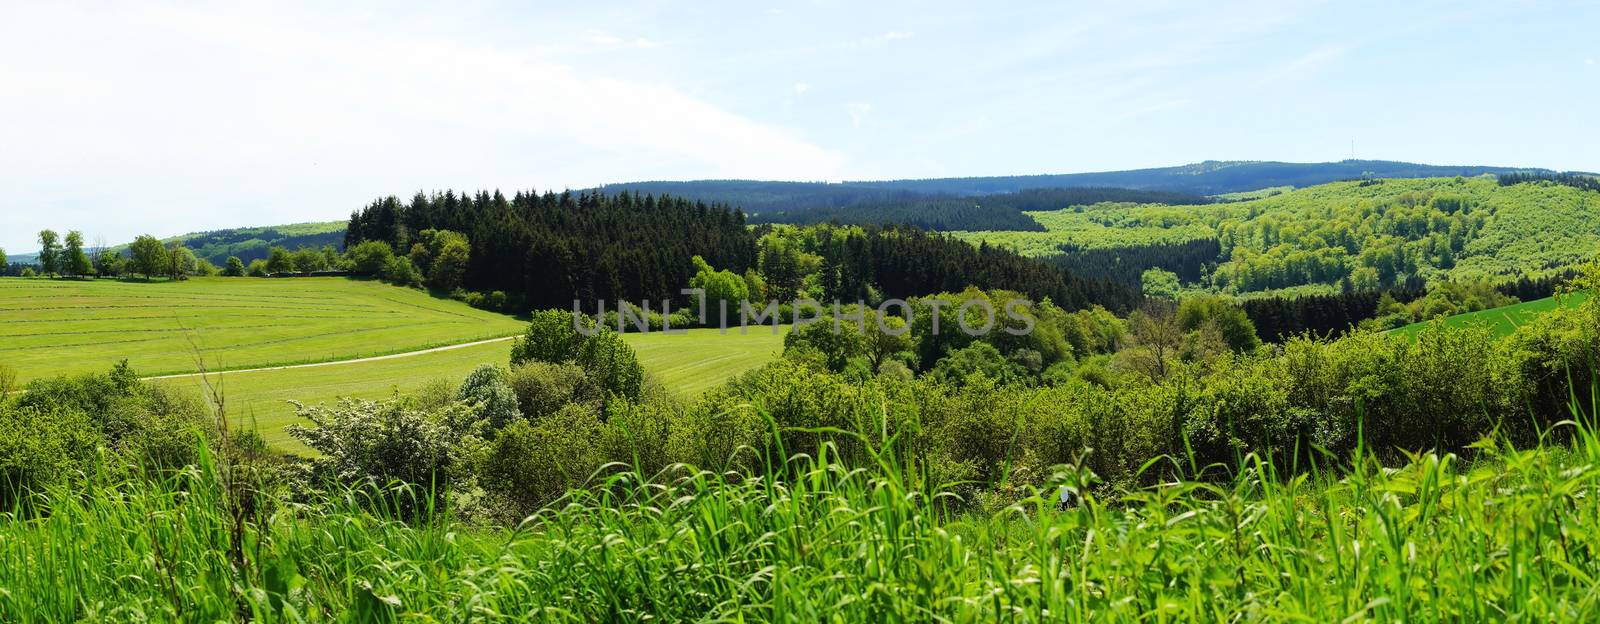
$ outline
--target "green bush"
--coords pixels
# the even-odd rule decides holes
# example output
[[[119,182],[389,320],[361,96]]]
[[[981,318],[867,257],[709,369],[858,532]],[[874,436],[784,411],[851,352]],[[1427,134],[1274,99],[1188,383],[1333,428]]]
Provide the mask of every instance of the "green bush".
[[[601,424],[593,411],[573,403],[538,421],[518,420],[499,432],[486,450],[478,470],[479,482],[492,499],[502,504],[502,511],[512,520],[530,515],[556,500],[570,488],[582,486],[602,464],[597,445]]]
[[[482,445],[479,435],[484,423],[474,409],[457,403],[435,411],[424,411],[408,399],[396,398],[382,401],[343,399],[335,406],[306,406],[295,403],[298,416],[310,422],[311,426],[289,425],[288,433],[318,453],[310,461],[311,486],[345,485],[363,489],[394,512],[408,517],[420,511],[416,506],[430,492],[447,493],[453,483],[470,476],[470,460]],[[409,495],[396,492],[390,486],[398,484],[410,489]]]
[[[512,369],[508,377],[508,382],[515,396],[521,413],[529,420],[539,420],[554,413],[567,404],[576,403],[598,407],[602,397],[580,366],[570,362],[555,363],[536,361],[528,361]]]
[[[491,429],[497,430],[523,418],[523,414],[520,410],[518,397],[509,384],[506,372],[491,364],[482,364],[469,373],[462,383],[456,396],[457,401],[477,407],[479,416],[485,420]]]
[[[385,272],[395,257],[394,251],[386,242],[369,240],[360,243],[346,252],[346,257],[350,265],[350,270],[358,275],[371,276],[378,276]]]
[[[7,408],[0,400],[0,514],[16,510],[27,511],[32,507],[27,503],[29,497],[49,487],[92,473],[99,439],[88,417],[82,411],[60,408],[44,410],[34,407]]]

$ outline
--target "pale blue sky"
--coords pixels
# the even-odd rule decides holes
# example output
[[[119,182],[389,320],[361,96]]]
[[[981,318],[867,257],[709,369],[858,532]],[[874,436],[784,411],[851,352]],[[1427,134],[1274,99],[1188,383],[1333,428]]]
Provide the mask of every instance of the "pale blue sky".
[[[1356,156],[1444,164],[1481,164],[1600,170],[1600,48],[1596,2],[1061,2],[984,7],[976,3],[586,3],[582,4],[471,3],[261,7],[244,4],[0,5],[0,248],[30,252],[38,228],[76,229],[115,244],[142,232],[167,235],[202,229],[341,218],[374,196],[448,187],[561,188],[631,180],[742,177],[823,180],[1077,172],[1179,164],[1208,159],[1334,160]]]

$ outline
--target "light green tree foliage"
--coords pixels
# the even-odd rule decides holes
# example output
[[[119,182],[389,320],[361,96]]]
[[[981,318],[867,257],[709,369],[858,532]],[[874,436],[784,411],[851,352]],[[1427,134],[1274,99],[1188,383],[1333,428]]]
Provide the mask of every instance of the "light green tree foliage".
[[[386,242],[369,240],[358,244],[347,252],[346,257],[350,264],[350,270],[358,275],[371,276],[379,276],[390,263],[395,256],[393,249]]]
[[[852,359],[867,355],[867,340],[862,331],[853,321],[847,322],[841,321],[836,328],[831,316],[817,322],[798,327],[788,333],[784,339],[785,354],[793,354],[804,351],[810,351],[819,355],[827,368],[835,372],[842,371]],[[869,333],[874,328],[868,327]]]
[[[418,236],[425,250],[421,256],[428,262],[426,266],[418,265],[419,269],[426,273],[428,286],[438,290],[452,291],[461,285],[470,257],[470,242],[464,234],[447,230],[423,230]],[[414,245],[412,254],[413,260],[419,255]]]
[[[166,273],[170,267],[167,248],[155,237],[148,235],[140,235],[130,245],[130,262],[127,270],[133,273],[141,274],[148,278]]]
[[[782,301],[791,301],[803,293],[807,276],[813,276],[821,268],[822,256],[806,251],[802,239],[804,233],[795,227],[777,228],[763,236],[758,242],[758,265],[760,274],[766,279],[769,297]]]
[[[749,299],[749,289],[745,279],[732,271],[724,270],[719,271],[710,266],[702,257],[697,255],[691,258],[697,271],[691,278],[689,284],[690,288],[703,289],[706,309],[700,311],[707,319],[715,319],[724,304],[728,314],[732,318],[741,308],[741,303]]]
[[[196,274],[200,268],[198,262],[192,251],[180,243],[174,243],[167,253],[168,265],[166,274],[174,279]]]
[[[1143,294],[1148,297],[1157,297],[1171,299],[1176,299],[1181,287],[1178,275],[1170,271],[1158,268],[1151,268],[1143,272],[1141,276],[1141,282]]]
[[[4,248],[0,248],[0,270],[4,270],[4,268],[8,266],[8,262]]]
[[[528,330],[512,347],[511,363],[514,368],[529,362],[574,363],[584,370],[588,378],[602,394],[633,398],[639,397],[644,385],[644,373],[635,353],[613,329],[599,326],[589,317],[578,317],[588,335],[577,330],[571,313],[555,310],[534,312]]]
[[[302,246],[291,254],[293,270],[304,273],[324,270],[328,268],[325,257],[320,250]]]
[[[269,250],[269,254],[266,260],[266,270],[270,273],[289,273],[296,271],[295,259],[292,253],[284,247],[278,246],[274,246]]]
[[[1230,298],[1215,296],[1185,298],[1178,306],[1177,321],[1180,328],[1186,332],[1214,329],[1230,349],[1239,352],[1252,350],[1261,344],[1252,322],[1241,307]]]

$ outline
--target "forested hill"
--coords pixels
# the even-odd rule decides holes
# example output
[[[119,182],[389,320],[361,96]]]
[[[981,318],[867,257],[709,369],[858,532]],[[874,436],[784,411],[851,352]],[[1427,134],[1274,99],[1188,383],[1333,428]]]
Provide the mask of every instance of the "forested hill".
[[[1172,205],[1193,205],[1211,203],[1211,198],[1181,193],[1100,187],[1075,187],[1071,188],[1045,188],[973,197],[916,194],[908,191],[895,191],[882,198],[863,201],[843,206],[820,205],[754,213],[751,222],[805,224],[835,222],[851,224],[901,223],[936,231],[1044,231],[1044,227],[1022,211],[1055,209],[1106,202],[1153,203]]]
[[[246,264],[254,260],[266,258],[271,247],[283,247],[292,251],[302,247],[317,248],[330,245],[342,249],[346,221],[333,221],[266,226],[234,228],[192,233],[166,238],[161,241],[168,244],[180,243],[189,248],[196,256],[218,266],[225,266],[228,256],[237,256]],[[36,262],[37,253],[11,255],[10,262],[29,264]],[[125,253],[129,245],[125,243],[109,248],[120,253]]]
[[[459,193],[448,192],[430,195],[418,194],[407,203],[392,197],[380,199],[352,215],[344,242],[352,249],[368,241],[381,241],[402,254],[415,248],[425,230],[447,230],[465,234],[471,246],[461,285],[472,291],[499,291],[530,309],[569,308],[576,302],[672,299],[687,303],[681,292],[697,274],[696,255],[712,266],[789,295],[804,291],[820,301],[872,299],[874,295],[903,298],[975,286],[1012,290],[1051,300],[1068,309],[1096,304],[1123,311],[1138,303],[1138,289],[1106,280],[1082,280],[1065,269],[1003,249],[979,248],[953,238],[903,226],[789,228],[783,233],[747,227],[745,214],[735,207],[666,196],[598,193]]]
[[[904,199],[910,196],[969,196],[1019,192],[1031,189],[1070,187],[1107,187],[1201,195],[1214,195],[1283,186],[1303,187],[1357,178],[1407,178],[1471,176],[1520,172],[1547,174],[1556,173],[1546,169],[1486,166],[1443,166],[1379,160],[1349,160],[1325,163],[1294,163],[1267,161],[1212,161],[1172,167],[1089,173],[844,182],[779,182],[744,180],[652,181],[615,184],[600,187],[607,192],[631,191],[656,194],[665,193],[702,201],[730,203],[754,214],[801,209],[832,208]],[[1149,203],[1177,203],[1157,200]]]

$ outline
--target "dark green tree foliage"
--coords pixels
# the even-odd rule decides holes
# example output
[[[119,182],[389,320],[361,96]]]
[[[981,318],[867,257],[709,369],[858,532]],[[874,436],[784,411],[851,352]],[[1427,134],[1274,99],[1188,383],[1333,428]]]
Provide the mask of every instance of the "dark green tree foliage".
[[[1065,309],[1084,309],[1095,303],[1116,311],[1130,311],[1140,300],[1138,289],[1102,280],[1084,279],[1058,267],[1020,256],[1011,250],[984,245],[976,247],[944,235],[928,233],[909,226],[866,226],[859,236],[839,236],[827,230],[817,236],[830,238],[819,245],[824,261],[825,298],[852,301],[869,299],[869,286],[875,287],[883,297],[907,298],[938,292],[959,292],[970,286],[1017,291],[1036,301],[1047,299]]]
[[[678,293],[696,272],[691,257],[698,255],[714,266],[741,274],[755,262],[754,238],[746,231],[743,212],[724,205],[710,205],[665,196],[589,193],[518,193],[509,199],[498,192],[470,195],[447,192],[431,195],[418,194],[407,205],[392,197],[380,200],[353,214],[346,236],[347,248],[374,239],[409,252],[416,232],[428,229],[457,231],[467,236],[472,248],[461,286],[476,291],[501,291],[524,298],[531,309],[570,308],[576,299],[592,309],[598,300],[661,300],[667,296],[686,304]]]
[[[1256,328],[1258,334],[1263,340],[1276,343],[1307,332],[1317,336],[1337,336],[1345,334],[1363,321],[1375,317],[1379,300],[1386,294],[1400,303],[1408,303],[1426,294],[1418,280],[1403,287],[1384,291],[1353,291],[1330,295],[1314,295],[1295,297],[1268,297],[1244,299],[1239,304]]]
[[[752,222],[808,224],[835,222],[850,224],[873,224],[902,223],[933,231],[1045,231],[1042,226],[1022,211],[1058,210],[1071,206],[1110,202],[1161,203],[1172,205],[1190,205],[1210,203],[1209,198],[1179,193],[1100,187],[1030,189],[1017,192],[959,197],[944,195],[930,195],[908,191],[885,191],[880,195],[865,195],[843,205],[817,204],[758,213],[752,217]]]
[[[1568,186],[1583,190],[1600,192],[1600,177],[1591,174],[1518,172],[1514,173],[1501,174],[1497,176],[1498,183],[1502,186],[1524,183],[1546,182]]]
[[[1065,244],[1060,247],[1061,254],[1050,258],[1051,262],[1081,277],[1110,280],[1137,285],[1143,272],[1154,267],[1175,273],[1184,283],[1196,283],[1202,281],[1210,268],[1215,266],[1221,258],[1222,250],[1217,240],[1212,238],[1192,240],[1181,243],[1164,243],[1152,245],[1088,248]]]

